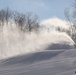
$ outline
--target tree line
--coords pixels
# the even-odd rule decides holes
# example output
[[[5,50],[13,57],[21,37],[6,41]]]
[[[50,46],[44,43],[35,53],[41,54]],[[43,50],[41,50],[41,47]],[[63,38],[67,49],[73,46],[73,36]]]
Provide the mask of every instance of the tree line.
[[[8,24],[10,21],[11,20],[15,21],[14,22],[20,30],[24,32],[28,31],[29,32],[34,31],[38,31],[39,27],[40,27],[39,23],[39,19],[37,15],[30,12],[26,13],[27,14],[16,12],[18,11],[12,11],[8,8],[4,9],[1,9],[0,12],[0,26],[3,27],[5,22],[8,26]]]
[[[13,11],[8,8],[4,9],[1,9],[0,12],[0,27],[3,27],[6,22],[6,24],[7,26],[10,21],[10,20],[14,20],[13,21],[18,28],[20,30],[24,32],[30,32],[34,31],[38,32],[40,28],[45,28],[41,26],[39,22],[39,19],[37,15],[31,12],[26,13],[24,14],[25,13],[20,13],[16,11]],[[59,28],[55,29],[61,32],[65,32],[72,38],[75,43],[75,48],[76,46],[76,0],[75,1],[72,6],[73,8],[71,11],[69,8],[65,9],[65,15],[67,20],[69,24],[70,25],[69,30],[64,30],[63,28],[63,30],[58,27]],[[47,30],[49,30],[48,28]]]

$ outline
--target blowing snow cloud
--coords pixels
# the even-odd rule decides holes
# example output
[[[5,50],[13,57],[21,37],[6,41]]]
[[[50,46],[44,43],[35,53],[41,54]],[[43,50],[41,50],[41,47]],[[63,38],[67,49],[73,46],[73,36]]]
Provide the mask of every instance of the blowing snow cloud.
[[[59,28],[64,29],[68,30],[69,26],[67,21],[59,19],[60,18],[54,17],[53,18],[47,19],[42,21],[41,24],[46,26],[47,27],[55,27],[53,28],[61,27]]]

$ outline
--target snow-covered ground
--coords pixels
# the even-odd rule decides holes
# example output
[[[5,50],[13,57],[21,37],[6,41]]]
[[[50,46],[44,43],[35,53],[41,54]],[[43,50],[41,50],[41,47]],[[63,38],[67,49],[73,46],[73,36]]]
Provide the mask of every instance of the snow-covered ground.
[[[18,56],[10,58],[5,60],[1,60],[0,63],[0,75],[75,75],[76,67],[76,50],[72,49],[68,50],[64,50],[66,51],[62,50],[53,50],[41,51],[32,53],[25,55]]]

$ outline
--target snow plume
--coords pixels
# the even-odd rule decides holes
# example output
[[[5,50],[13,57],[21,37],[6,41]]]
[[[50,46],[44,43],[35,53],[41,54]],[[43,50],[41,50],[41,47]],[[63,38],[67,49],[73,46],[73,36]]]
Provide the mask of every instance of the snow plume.
[[[47,27],[54,27],[55,28],[60,27],[62,29],[68,30],[69,26],[67,21],[59,19],[60,18],[54,17],[53,18],[47,19],[42,21],[41,24],[46,26]]]
[[[24,33],[19,30],[13,22],[9,22],[7,26],[6,23],[5,23],[3,27],[0,27],[0,59],[11,57],[16,55],[20,55],[25,54],[31,52],[42,50],[46,49],[46,47],[47,47],[53,43],[57,43],[61,42],[59,43],[66,42],[72,45],[73,43],[74,45],[74,43],[69,36],[65,33],[59,32],[54,30],[52,31],[47,32],[49,31],[42,31],[38,33],[30,32],[32,33]]]

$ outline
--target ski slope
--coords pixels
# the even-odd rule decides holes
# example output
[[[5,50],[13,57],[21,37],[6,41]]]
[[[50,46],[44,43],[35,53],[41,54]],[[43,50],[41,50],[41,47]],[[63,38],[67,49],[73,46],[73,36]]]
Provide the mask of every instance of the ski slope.
[[[42,51],[26,54],[28,55],[22,55],[13,57],[8,59],[2,60],[0,62],[0,75],[75,75],[76,65],[76,51],[75,49],[72,49],[68,50],[64,50],[66,51],[62,50],[52,50]]]

